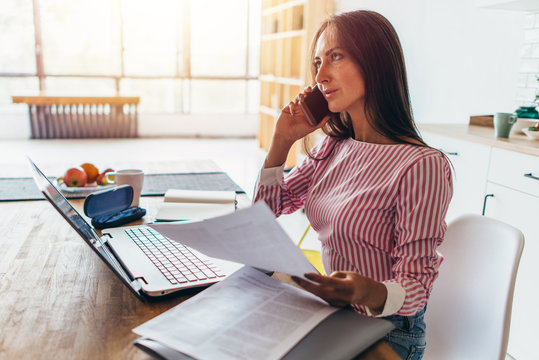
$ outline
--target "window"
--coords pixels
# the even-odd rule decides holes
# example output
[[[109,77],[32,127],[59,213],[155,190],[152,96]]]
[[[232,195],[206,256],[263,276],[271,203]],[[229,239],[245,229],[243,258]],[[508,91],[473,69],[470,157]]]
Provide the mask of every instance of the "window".
[[[193,114],[233,113],[253,114],[258,112],[258,91],[260,27],[260,0],[92,0],[4,0],[0,20],[0,41],[3,45],[3,55],[0,59],[0,111],[16,111],[17,105],[11,105],[11,95],[33,95],[41,91],[48,95],[81,96],[107,96],[116,95],[141,97],[139,113],[174,113]]]

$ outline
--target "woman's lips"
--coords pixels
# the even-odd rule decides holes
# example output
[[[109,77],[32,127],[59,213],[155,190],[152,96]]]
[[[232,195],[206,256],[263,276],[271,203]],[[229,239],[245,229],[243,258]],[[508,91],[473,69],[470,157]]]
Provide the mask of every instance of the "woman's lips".
[[[324,96],[325,94],[326,99],[330,99],[337,90],[335,89],[329,89],[324,91]]]

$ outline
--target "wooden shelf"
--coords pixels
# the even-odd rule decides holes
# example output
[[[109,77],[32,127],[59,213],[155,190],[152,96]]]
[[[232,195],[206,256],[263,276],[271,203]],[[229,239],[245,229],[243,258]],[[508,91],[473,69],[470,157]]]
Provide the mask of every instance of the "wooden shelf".
[[[279,115],[280,111],[277,110],[270,107],[260,105],[260,112],[264,114],[269,115],[275,118],[277,118]]]
[[[287,104],[307,85],[311,85],[309,50],[311,39],[319,25],[334,9],[333,1],[311,0],[263,0],[260,69],[261,94],[260,101],[260,122],[258,138],[260,147],[268,151],[276,122],[283,107]],[[286,164],[287,169],[296,165],[297,152],[301,147],[297,141],[288,157]]]
[[[306,34],[305,30],[290,30],[292,31],[281,32],[262,35],[261,41],[269,41],[278,39],[289,38],[298,37],[302,37]]]
[[[292,1],[286,1],[279,3],[281,4],[276,4],[275,5],[276,1],[263,1],[263,7],[262,16],[265,16],[281,12],[292,7],[300,5],[304,5],[306,2],[306,0],[294,0]]]
[[[302,86],[306,83],[305,82],[302,78],[300,78],[278,77],[272,74],[261,74],[259,77],[260,81],[269,82],[280,83],[278,84],[293,85]]]

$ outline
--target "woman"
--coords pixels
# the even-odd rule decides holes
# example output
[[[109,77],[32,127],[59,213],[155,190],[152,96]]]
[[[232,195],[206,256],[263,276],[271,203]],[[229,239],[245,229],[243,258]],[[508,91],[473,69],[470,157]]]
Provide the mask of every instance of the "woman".
[[[442,257],[436,250],[444,238],[446,227],[444,219],[452,194],[451,169],[444,155],[425,144],[418,133],[412,118],[403,55],[397,35],[391,24],[380,14],[368,11],[355,11],[330,17],[318,30],[313,43],[313,75],[318,86],[324,94],[332,113],[317,126],[310,126],[298,105],[311,89],[307,88],[284,108],[277,122],[270,148],[256,188],[255,201],[265,201],[277,216],[303,209],[322,244],[322,260],[328,277],[313,273],[304,275],[309,280],[294,278],[299,285],[336,306],[350,305],[359,313],[386,318],[397,326],[385,339],[402,358],[421,358],[425,347],[425,327],[423,315]],[[303,163],[295,168],[284,178],[284,163],[293,142],[321,127],[328,136],[316,146]]]

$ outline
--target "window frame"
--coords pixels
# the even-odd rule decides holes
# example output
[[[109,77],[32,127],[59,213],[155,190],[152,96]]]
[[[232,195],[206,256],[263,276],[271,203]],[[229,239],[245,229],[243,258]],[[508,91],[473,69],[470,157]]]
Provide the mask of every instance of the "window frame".
[[[110,79],[114,80],[116,96],[120,96],[120,84],[123,79],[144,80],[157,80],[161,79],[189,81],[187,99],[191,102],[191,80],[209,80],[232,81],[245,80],[245,93],[246,99],[243,114],[249,114],[250,95],[248,82],[252,80],[259,80],[259,74],[250,76],[251,30],[251,22],[249,18],[251,12],[252,0],[244,0],[247,7],[246,35],[245,60],[244,74],[235,76],[191,75],[191,45],[190,41],[191,31],[189,16],[177,20],[183,20],[181,27],[182,40],[186,47],[176,54],[176,71],[174,76],[158,75],[126,75],[124,65],[124,43],[123,30],[124,24],[122,12],[120,12],[119,24],[120,28],[120,75],[81,74],[77,73],[63,74],[50,74],[45,71],[43,55],[43,44],[40,5],[40,0],[32,0],[35,46],[36,73],[28,73],[0,72],[0,78],[21,78],[30,77],[38,79],[39,91],[42,95],[47,92],[46,83],[46,78],[81,78]],[[182,14],[190,14],[190,1],[197,0],[181,0]],[[176,114],[191,114],[191,104],[180,107]],[[181,69],[180,63],[186,64]]]

